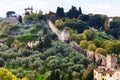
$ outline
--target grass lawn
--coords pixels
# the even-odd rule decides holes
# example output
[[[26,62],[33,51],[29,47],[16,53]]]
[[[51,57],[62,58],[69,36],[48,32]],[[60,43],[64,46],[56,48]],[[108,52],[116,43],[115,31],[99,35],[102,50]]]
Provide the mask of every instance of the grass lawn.
[[[45,80],[45,76],[38,73],[37,72],[36,79],[34,80]]]
[[[95,38],[101,41],[110,40],[117,40],[115,38],[102,32],[98,32],[98,36]]]

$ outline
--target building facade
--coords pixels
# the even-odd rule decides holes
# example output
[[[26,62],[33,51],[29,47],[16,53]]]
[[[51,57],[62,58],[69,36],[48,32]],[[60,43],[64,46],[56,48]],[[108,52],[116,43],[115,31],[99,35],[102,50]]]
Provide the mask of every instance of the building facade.
[[[94,80],[120,80],[120,70],[111,70],[101,67],[102,68],[98,67],[100,68],[94,69]]]
[[[94,80],[120,80],[120,69],[117,65],[117,55],[113,54],[109,55],[107,55],[106,60],[106,65],[104,66],[98,66],[98,67],[94,69]]]

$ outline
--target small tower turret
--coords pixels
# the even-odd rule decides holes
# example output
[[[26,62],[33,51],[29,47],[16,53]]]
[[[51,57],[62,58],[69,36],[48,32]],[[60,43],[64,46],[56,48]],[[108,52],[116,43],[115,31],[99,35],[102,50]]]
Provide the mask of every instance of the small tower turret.
[[[33,7],[30,8],[29,6],[28,8],[23,9],[25,10],[25,14],[27,14],[25,15],[33,13]]]
[[[107,69],[115,69],[117,66],[117,55],[115,54],[109,54],[111,55],[107,55],[106,62]]]

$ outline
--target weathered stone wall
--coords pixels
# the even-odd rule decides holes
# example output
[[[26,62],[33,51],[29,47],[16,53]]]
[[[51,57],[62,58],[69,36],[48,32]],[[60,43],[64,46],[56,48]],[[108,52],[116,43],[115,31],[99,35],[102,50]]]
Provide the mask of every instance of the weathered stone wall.
[[[89,51],[85,49],[82,49],[75,41],[71,41],[73,42],[70,42],[70,46],[75,49],[79,52],[86,56],[87,57],[92,60],[98,65],[102,65],[106,66],[106,57],[102,55],[96,53],[92,51]]]
[[[106,57],[100,54],[96,53],[92,51],[89,51],[85,49],[83,49],[74,41],[73,41],[69,43],[71,47],[75,49],[79,52],[86,56],[88,58],[92,60],[99,66],[107,66],[108,63],[106,62],[110,60]],[[68,40],[65,38],[69,38],[67,34],[67,36],[65,35],[66,33],[63,34],[62,32],[58,30],[50,20],[47,20],[47,22],[49,26],[54,33],[56,33],[56,35],[57,35],[59,40],[62,41],[64,41],[64,39]],[[114,63],[112,64],[116,65],[116,58],[111,62],[113,63],[109,63],[111,64]],[[112,57],[112,56],[111,55],[111,57]]]
[[[54,26],[54,24],[49,20],[47,20],[48,25],[51,29],[57,36],[59,40],[64,42],[64,41],[68,40],[70,35],[69,34],[67,31],[63,30],[62,32]]]

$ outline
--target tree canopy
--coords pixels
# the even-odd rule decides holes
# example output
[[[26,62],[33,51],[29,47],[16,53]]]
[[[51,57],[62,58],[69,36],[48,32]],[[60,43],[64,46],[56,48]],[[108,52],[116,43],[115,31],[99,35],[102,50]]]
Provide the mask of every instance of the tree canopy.
[[[65,16],[64,9],[59,7],[57,7],[57,9],[56,14],[58,18],[64,18]]]
[[[64,27],[68,27],[74,30],[77,30],[78,33],[82,33],[84,30],[89,28],[89,27],[85,22],[75,19],[70,19],[72,20],[68,19],[66,20],[58,27],[63,29]]]
[[[7,11],[6,16],[9,17],[16,13],[17,12],[11,11]]]
[[[35,41],[38,37],[37,35],[33,34],[24,34],[17,37],[17,39],[18,41],[23,42]]]
[[[72,6],[70,10],[66,13],[66,17],[71,18],[76,18],[83,13],[82,12],[81,7],[80,6],[78,11],[75,6]]]

